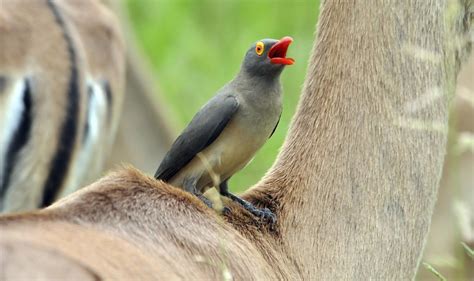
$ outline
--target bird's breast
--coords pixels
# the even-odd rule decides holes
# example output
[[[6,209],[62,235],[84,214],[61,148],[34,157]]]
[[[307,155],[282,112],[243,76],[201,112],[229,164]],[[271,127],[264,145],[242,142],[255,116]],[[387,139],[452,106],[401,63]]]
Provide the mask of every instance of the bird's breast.
[[[252,113],[250,109],[244,112],[247,114],[237,114],[226,127],[216,141],[203,151],[202,154],[213,169],[212,173],[217,174],[221,181],[228,178],[241,169],[249,162],[268,139],[275,126],[278,121],[281,112],[281,108],[277,108],[269,112],[256,112]]]
[[[279,119],[281,112],[281,103],[279,98],[262,101],[254,101],[254,103],[248,103],[244,100],[239,100],[239,109],[215,141],[197,155],[186,167],[181,170],[177,176],[173,178],[172,184],[180,186],[188,179],[197,179],[197,190],[203,192],[212,186],[216,186],[221,182],[227,179],[244,167],[254,156],[257,152],[269,138]]]

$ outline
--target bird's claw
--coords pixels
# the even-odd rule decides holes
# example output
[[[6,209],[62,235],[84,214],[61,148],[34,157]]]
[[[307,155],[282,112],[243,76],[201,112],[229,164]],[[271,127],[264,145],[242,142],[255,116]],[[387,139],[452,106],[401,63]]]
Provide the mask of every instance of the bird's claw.
[[[195,193],[194,195],[197,197],[210,208],[212,209],[213,207],[213,205],[211,201],[202,194]]]
[[[242,206],[248,211],[255,216],[259,218],[262,222],[269,223],[272,229],[274,224],[275,224],[277,220],[275,215],[272,211],[267,208],[260,209],[255,207],[254,205],[249,202],[238,197],[230,193],[226,193],[221,195],[228,197],[235,202],[239,203]]]
[[[251,210],[251,213],[260,218],[261,221],[268,223],[271,225],[273,225],[277,222],[275,214],[272,212],[267,208],[260,209],[254,208],[256,209]]]
[[[222,214],[225,215],[230,215],[231,213],[231,212],[230,208],[229,208],[225,206],[224,206],[222,210]]]
[[[259,209],[253,206],[254,205],[249,205],[253,208],[250,209],[246,208],[247,210],[260,219],[261,222],[266,224],[268,225],[270,230],[274,231],[275,229],[275,225],[277,221],[276,215],[270,210],[267,208]]]
[[[201,194],[195,193],[195,196],[199,198],[202,202],[208,206],[209,208],[214,209],[214,205],[213,204],[210,200],[203,195]],[[230,208],[223,206],[224,207],[220,210],[217,210],[215,209],[217,211],[224,215],[230,215],[231,213]]]

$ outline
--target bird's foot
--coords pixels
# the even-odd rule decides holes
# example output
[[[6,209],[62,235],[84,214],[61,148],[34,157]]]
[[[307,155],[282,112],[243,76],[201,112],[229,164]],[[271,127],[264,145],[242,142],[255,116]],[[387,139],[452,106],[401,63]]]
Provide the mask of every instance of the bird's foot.
[[[269,223],[273,226],[276,222],[276,215],[267,208],[260,209],[255,207],[254,205],[247,201],[231,193],[227,192],[228,193],[223,193],[222,195],[229,198],[233,201],[238,203],[244,207],[244,208],[255,216],[260,218],[261,220]]]
[[[210,208],[212,209],[213,207],[213,205],[211,201],[202,194],[200,193],[194,193],[194,195],[198,198]]]
[[[205,204],[210,208],[215,210],[221,213],[227,215],[229,215],[231,212],[229,208],[225,206],[223,206],[221,210],[219,209],[215,209],[214,206],[214,205],[211,200],[210,200],[202,194],[200,193],[194,193],[194,195],[198,198]]]
[[[230,215],[231,213],[230,208],[229,208],[225,206],[222,208],[222,214],[225,215]]]

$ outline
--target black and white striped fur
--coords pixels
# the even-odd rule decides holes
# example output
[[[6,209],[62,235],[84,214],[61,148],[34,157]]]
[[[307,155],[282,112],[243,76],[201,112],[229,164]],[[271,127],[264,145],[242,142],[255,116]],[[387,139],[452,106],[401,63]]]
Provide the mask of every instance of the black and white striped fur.
[[[102,171],[105,159],[113,142],[123,97],[124,71],[124,47],[115,17],[99,1],[91,0],[71,1],[61,0],[3,0],[0,12],[0,206],[0,212],[21,211],[48,206],[56,199],[75,190],[96,178]]]

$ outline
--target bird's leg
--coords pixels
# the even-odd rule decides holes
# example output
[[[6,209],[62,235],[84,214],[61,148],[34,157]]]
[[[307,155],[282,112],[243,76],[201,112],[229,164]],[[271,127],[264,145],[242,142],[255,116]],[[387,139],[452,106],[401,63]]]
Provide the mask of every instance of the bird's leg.
[[[183,187],[185,191],[189,192],[196,196],[198,198],[210,208],[213,208],[213,206],[212,202],[208,199],[199,191],[198,191],[196,187],[197,183],[197,179],[193,178],[186,178],[183,183]]]
[[[193,194],[197,197],[210,208],[212,209],[213,207],[213,205],[211,201],[205,197],[202,193],[198,192],[196,192]]]
[[[233,201],[238,203],[241,205],[248,211],[254,215],[261,218],[266,221],[268,221],[273,224],[276,222],[276,216],[267,208],[260,209],[256,208],[253,204],[233,194],[228,191],[228,179],[224,181],[219,185],[219,190],[221,195],[229,198]]]

